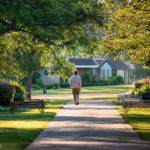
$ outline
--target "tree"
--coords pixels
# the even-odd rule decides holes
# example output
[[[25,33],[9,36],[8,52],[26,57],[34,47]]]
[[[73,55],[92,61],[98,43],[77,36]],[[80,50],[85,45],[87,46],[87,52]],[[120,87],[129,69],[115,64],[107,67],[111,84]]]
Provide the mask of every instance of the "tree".
[[[0,26],[1,43],[0,51],[3,65],[0,69],[0,72],[9,70],[12,74],[20,75],[24,75],[28,69],[28,76],[31,84],[31,78],[32,72],[41,66],[45,60],[40,61],[41,55],[47,53],[47,57],[48,55],[50,64],[54,64],[54,70],[57,71],[60,75],[69,73],[69,70],[66,70],[72,66],[65,61],[65,56],[73,56],[75,52],[79,53],[85,50],[89,49],[88,54],[93,54],[94,48],[98,47],[98,39],[95,37],[90,35],[89,31],[94,34],[98,28],[103,25],[103,18],[102,3],[99,2],[99,0],[71,0],[68,4],[68,0],[32,0],[28,1],[20,0],[6,0],[4,1],[0,0]],[[32,61],[35,57],[39,61]],[[24,61],[20,62],[23,56]],[[42,42],[42,44],[38,44],[38,42]],[[39,53],[39,49],[43,51]],[[13,38],[8,39],[9,36]],[[12,55],[15,57],[10,57]],[[8,65],[8,60],[10,65]],[[31,88],[31,85],[28,87]],[[13,33],[11,32],[16,31]],[[97,44],[94,43],[97,42]]]
[[[5,34],[4,38],[3,39],[3,43],[8,45],[5,47],[5,51],[11,51],[11,60],[9,60],[11,64],[11,69],[9,66],[7,66],[8,70],[6,68],[5,73],[11,75],[9,76],[21,77],[27,75],[27,82],[26,86],[27,98],[31,98],[31,94],[32,78],[32,73],[41,69],[45,67],[45,64],[48,64],[48,50],[45,44],[33,38],[34,37],[26,33],[18,32],[13,32],[11,33]]]
[[[54,42],[59,40],[59,46],[61,41],[64,41],[65,38],[68,38],[75,34],[76,34],[77,31],[81,31],[81,29],[87,30],[86,25],[90,26],[92,30],[92,28],[93,24],[98,25],[102,25],[103,17],[103,15],[101,10],[102,4],[98,1],[100,0],[71,0],[68,4],[68,0],[39,0],[35,1],[35,0],[26,1],[22,0],[0,0],[0,35],[2,35],[11,31],[18,31],[27,32],[32,34],[38,38],[42,40],[48,40],[51,45],[57,45],[58,43]]]
[[[131,63],[135,63],[145,65],[150,67],[150,25],[149,27],[150,21],[150,10],[149,8],[150,4],[149,0],[130,0],[132,1],[120,0],[117,1],[113,0],[105,0],[104,5],[105,3],[106,18],[107,20],[105,26],[105,35],[103,38],[102,42],[101,51],[105,54],[112,54],[117,55],[121,59],[130,61]]]

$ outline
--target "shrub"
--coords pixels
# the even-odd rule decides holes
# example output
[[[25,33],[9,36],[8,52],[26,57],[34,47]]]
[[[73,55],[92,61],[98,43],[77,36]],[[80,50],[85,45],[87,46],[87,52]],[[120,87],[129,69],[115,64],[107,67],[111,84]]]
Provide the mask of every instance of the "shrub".
[[[62,88],[69,88],[69,83],[61,83],[58,85]]]
[[[148,85],[144,85],[142,86],[138,89],[137,90],[137,91],[133,93],[136,95],[148,93],[150,93],[150,86]]]
[[[25,89],[22,85],[15,81],[13,81],[12,84],[15,89],[14,101],[23,101],[25,98],[25,93],[26,95]]]
[[[122,84],[123,83],[123,79],[122,76],[116,76],[117,78],[117,84]]]
[[[90,74],[86,73],[81,75],[81,79],[83,83],[89,83],[90,81]]]
[[[120,76],[110,76],[112,77],[108,77],[108,84],[111,85],[116,85],[124,83],[123,82],[123,78]]]
[[[46,85],[46,89],[53,89],[53,84],[48,84],[50,85]]]
[[[117,85],[118,84],[117,77],[118,76],[110,76],[112,77],[108,77],[108,84],[111,85]]]
[[[103,85],[101,86],[105,85],[109,85],[109,81],[107,80],[100,80],[100,85]]]
[[[41,78],[36,80],[36,84],[41,88],[42,88],[44,84]]]
[[[56,83],[54,83],[53,86],[54,89],[58,89],[59,85]]]
[[[57,89],[59,87],[57,83],[52,84],[46,85],[46,89]]]
[[[91,82],[87,82],[83,81],[82,84],[83,87],[90,86],[92,85]]]
[[[15,100],[14,99],[14,95],[15,89],[9,82],[4,81],[0,81],[0,105],[3,106],[9,106],[11,101]]]
[[[40,90],[41,89],[38,85],[34,84],[32,84],[32,89],[35,90]]]

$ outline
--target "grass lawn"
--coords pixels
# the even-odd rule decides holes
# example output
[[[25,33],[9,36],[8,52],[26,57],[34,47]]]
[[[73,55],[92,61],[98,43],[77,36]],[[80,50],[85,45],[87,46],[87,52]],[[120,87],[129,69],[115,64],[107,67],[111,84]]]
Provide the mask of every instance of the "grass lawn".
[[[49,101],[46,105],[45,113],[41,114],[38,109],[31,109],[22,111],[18,111],[14,114],[9,114],[8,110],[5,111],[7,112],[0,112],[0,150],[20,150],[26,147],[38,134],[46,126],[47,122],[53,119],[57,112],[66,102],[67,101],[72,99],[54,99]],[[124,114],[121,104],[121,102],[115,101],[115,105],[127,123],[128,123],[133,127],[143,140],[145,140],[150,141],[150,108],[131,109],[127,115]],[[95,89],[97,92],[104,91],[101,93],[108,93],[108,91],[115,92],[126,91],[129,89],[130,85],[126,86],[118,85],[120,86],[113,86],[91,87],[85,87],[83,91],[89,90],[88,92],[94,93]],[[105,97],[101,96],[92,98],[91,96],[84,98],[80,99],[83,100],[112,100],[116,98],[114,97]],[[58,94],[65,94],[65,90],[64,89],[62,93],[60,89],[60,93]]]
[[[19,111],[14,114],[9,114],[9,112],[1,113],[0,114],[0,150],[20,150],[22,149],[29,144],[46,125],[48,121],[53,119],[57,112],[59,108],[63,107],[63,106],[67,100],[61,100],[63,99],[59,100],[56,100],[50,101],[51,103],[46,105],[45,113],[43,114],[40,113],[38,109],[30,109],[23,112],[19,112]]]
[[[83,87],[83,88],[81,92],[82,93],[113,93],[120,92],[124,92],[128,91],[131,87],[131,85],[112,85],[108,86],[99,86]],[[70,94],[72,93],[70,89],[53,89],[51,90],[47,90],[47,91],[46,95],[50,95],[65,94]],[[35,95],[43,95],[43,91],[41,90],[33,90],[32,93],[33,97]]]
[[[129,114],[124,114],[121,102],[120,101],[118,102],[119,101],[114,101],[114,103],[120,113],[123,117],[126,122],[132,126],[134,130],[138,133],[141,138],[142,139],[150,142],[150,108],[131,108],[128,113]]]

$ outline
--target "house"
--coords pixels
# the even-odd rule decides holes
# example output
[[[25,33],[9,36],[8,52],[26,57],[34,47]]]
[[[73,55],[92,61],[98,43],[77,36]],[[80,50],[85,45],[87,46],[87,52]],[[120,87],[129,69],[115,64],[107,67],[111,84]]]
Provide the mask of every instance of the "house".
[[[67,60],[74,64],[74,69],[75,67],[78,71],[80,75],[87,73],[95,76],[97,81],[102,80],[106,80],[111,76],[122,76],[124,83],[127,84],[131,83],[134,81],[145,77],[144,71],[140,71],[143,70],[143,66],[139,65],[133,65],[126,63],[128,62],[120,61],[115,61],[111,55],[109,55],[102,58],[70,58]],[[59,83],[60,78],[59,77],[55,75],[51,76],[44,74],[44,70],[41,70],[40,73],[42,79],[45,85],[49,84],[58,83]],[[46,68],[47,70],[50,68]]]
[[[140,79],[145,77],[142,70],[143,70],[143,66],[139,65],[133,65],[126,63],[128,62],[118,61],[114,60],[112,56],[110,55],[109,55],[102,58],[71,58],[68,60],[72,63],[74,63],[74,68],[76,68],[81,76],[83,74],[85,73],[88,73],[92,75],[95,75],[97,80],[106,80],[111,76],[122,76],[124,83],[127,84],[131,83],[137,79],[137,78]],[[139,70],[139,73],[136,75],[135,76],[135,71]]]
[[[41,69],[39,72],[39,73],[41,76],[42,82],[43,80],[44,85],[54,84],[55,83],[59,83],[60,79],[59,76],[55,75],[48,75],[48,70],[51,68],[49,67],[44,68],[46,69]]]

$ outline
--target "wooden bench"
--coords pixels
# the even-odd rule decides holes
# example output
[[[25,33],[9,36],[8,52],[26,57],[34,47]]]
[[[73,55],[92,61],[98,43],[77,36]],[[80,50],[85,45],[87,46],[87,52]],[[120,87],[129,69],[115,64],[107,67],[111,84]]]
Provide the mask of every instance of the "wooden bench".
[[[150,108],[150,100],[142,100],[135,98],[127,98],[122,101],[124,112],[126,114],[127,114],[131,107],[132,108]]]
[[[43,99],[34,99],[30,100],[20,101],[15,101],[10,103],[10,112],[13,113],[14,113],[15,109],[20,108],[38,108],[41,113],[44,113],[45,104]]]
[[[120,100],[124,100],[128,98],[134,98],[141,99],[141,97],[140,96],[136,96],[131,94],[128,93],[130,92],[125,92],[127,93],[119,94],[118,95],[118,102]]]

